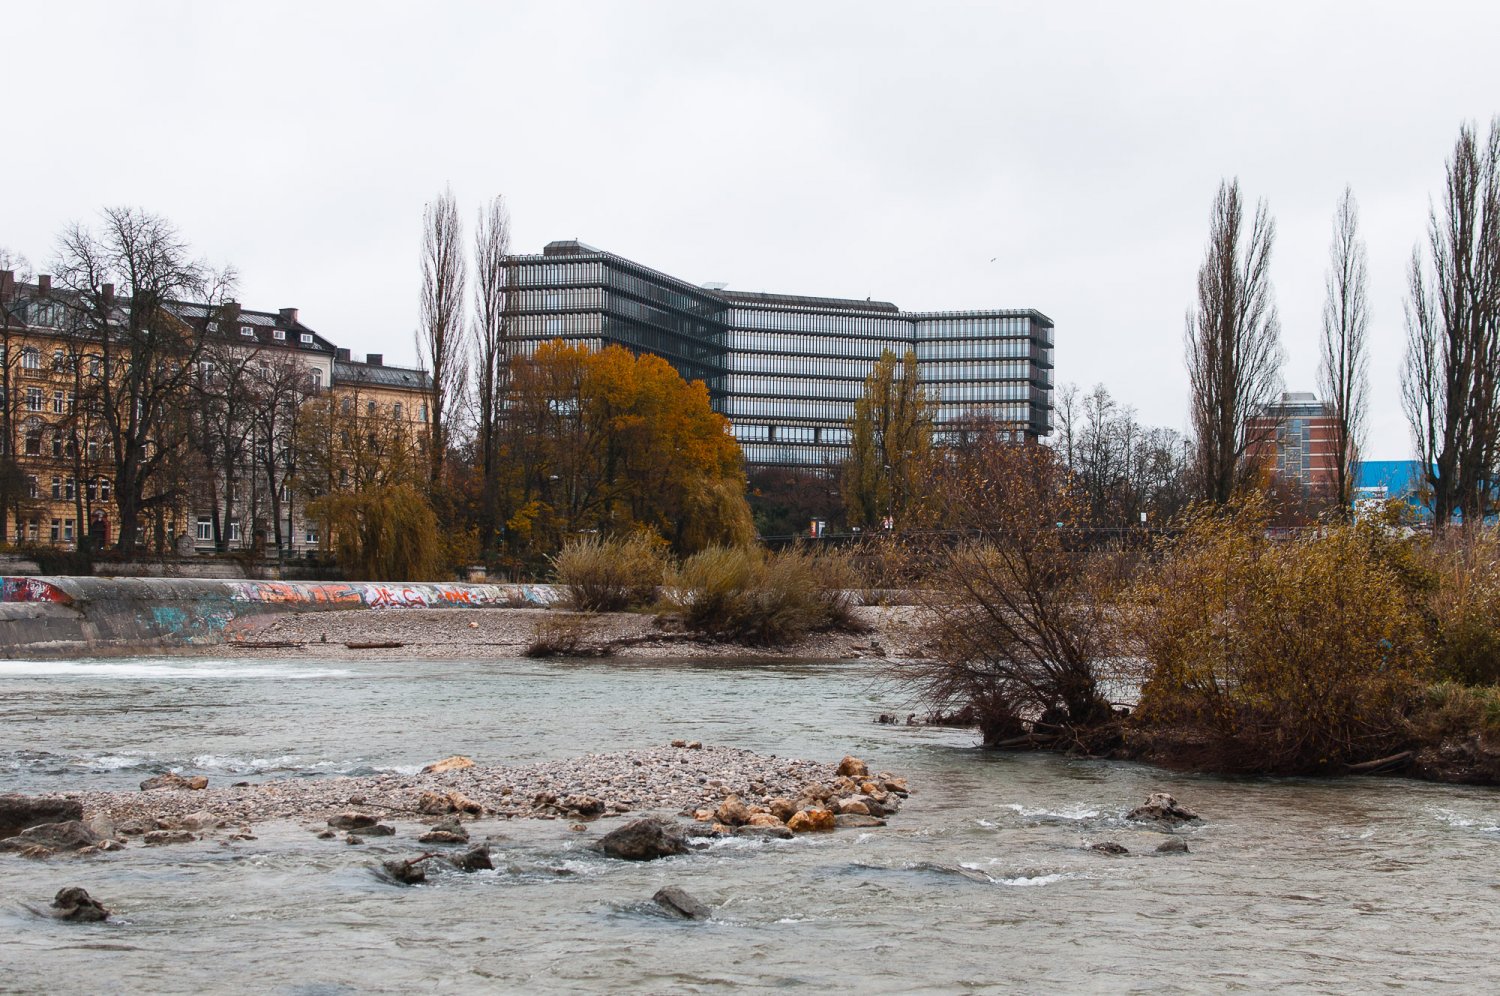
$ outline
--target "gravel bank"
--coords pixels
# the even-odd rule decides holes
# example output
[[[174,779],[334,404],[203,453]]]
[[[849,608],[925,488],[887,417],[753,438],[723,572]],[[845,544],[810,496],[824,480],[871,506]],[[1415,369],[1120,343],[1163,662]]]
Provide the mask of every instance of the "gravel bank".
[[[198,830],[221,822],[236,828],[270,820],[299,819],[322,825],[329,817],[353,811],[382,819],[431,820],[445,814],[424,811],[424,794],[444,796],[454,792],[483,809],[485,816],[503,818],[578,818],[577,810],[588,797],[586,816],[652,813],[686,814],[700,808],[716,809],[731,794],[753,806],[779,797],[797,799],[810,786],[837,782],[837,765],[769,756],[732,748],[663,746],[590,755],[521,767],[470,767],[442,773],[270,781],[238,787],[68,794],[82,802],[86,819],[105,815],[118,827],[148,830],[194,818]]]
[[[202,654],[222,656],[226,651],[255,657],[342,660],[519,657],[533,641],[538,626],[568,613],[555,609],[509,608],[454,609],[333,610],[279,615],[257,622],[236,641],[202,648]],[[911,653],[915,638],[912,628],[919,610],[906,606],[874,606],[855,609],[869,633],[817,633],[790,647],[772,649],[708,642],[661,630],[652,615],[636,613],[577,614],[587,631],[584,644],[620,658],[795,658],[817,660],[901,657]],[[396,644],[400,646],[372,647],[368,644]]]

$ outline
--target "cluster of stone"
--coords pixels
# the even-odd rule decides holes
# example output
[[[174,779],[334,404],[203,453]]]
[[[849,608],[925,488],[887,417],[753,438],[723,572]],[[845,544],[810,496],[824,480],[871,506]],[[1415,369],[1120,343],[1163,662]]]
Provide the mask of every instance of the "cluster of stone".
[[[831,831],[837,828],[885,826],[885,817],[897,811],[909,791],[905,780],[884,772],[872,775],[864,761],[847,755],[839,764],[835,778],[829,782],[808,782],[802,786],[796,798],[766,795],[756,802],[749,802],[737,795],[729,795],[715,808],[699,808],[688,813],[698,822],[711,824],[710,832],[716,835],[729,834],[743,827],[763,828],[773,833],[779,830],[787,835]]]

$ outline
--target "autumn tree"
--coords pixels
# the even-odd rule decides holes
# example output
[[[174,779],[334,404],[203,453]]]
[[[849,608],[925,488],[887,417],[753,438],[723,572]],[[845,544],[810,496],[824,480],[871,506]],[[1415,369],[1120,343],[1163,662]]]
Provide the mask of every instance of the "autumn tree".
[[[1358,208],[1351,189],[1346,188],[1336,209],[1330,250],[1322,328],[1319,382],[1325,404],[1334,422],[1333,448],[1337,456],[1334,497],[1344,518],[1352,515],[1353,474],[1363,437],[1368,382],[1367,326],[1368,322],[1366,248],[1358,226]]]
[[[475,235],[474,345],[477,459],[479,472],[478,519],[480,549],[485,556],[493,554],[499,525],[501,478],[499,467],[501,432],[509,357],[507,278],[506,258],[510,251],[510,217],[503,198],[497,196],[480,210]]]
[[[843,493],[850,525],[877,529],[888,517],[896,528],[908,527],[920,516],[925,476],[931,465],[933,429],[936,405],[919,383],[915,352],[908,351],[902,359],[886,349],[865,380],[864,391],[856,401],[849,425],[851,436],[850,454],[843,470]]]
[[[640,530],[652,531],[683,552],[714,543],[741,543],[753,538],[740,451],[723,417],[712,411],[703,382],[687,382],[661,357],[634,354],[616,345],[598,351],[557,341],[539,346],[534,355],[511,359],[503,462],[509,469],[505,499],[507,536],[518,553],[534,557],[560,549],[564,539],[575,534],[621,535]]]
[[[219,334],[209,333],[199,359],[197,374],[193,384],[196,413],[194,428],[196,446],[204,461],[208,494],[216,500],[211,502],[215,546],[221,553],[230,550],[231,523],[238,520],[239,489],[249,464],[251,436],[255,428],[254,414],[260,351],[241,347]],[[237,316],[232,304],[211,315],[208,323],[227,329],[232,328]],[[240,524],[248,534],[249,523]]]
[[[1470,522],[1482,517],[1493,494],[1497,451],[1500,446],[1500,214],[1500,120],[1492,121],[1487,142],[1481,144],[1472,126],[1463,126],[1448,164],[1442,205],[1430,211],[1426,261],[1420,249],[1414,250],[1409,273],[1409,300],[1406,307],[1407,348],[1402,377],[1403,404],[1432,497],[1435,522],[1441,526],[1458,514]]]
[[[429,365],[431,374],[428,402],[428,455],[430,463],[430,482],[434,487],[441,481],[449,443],[449,427],[466,381],[464,362],[463,307],[466,273],[457,203],[448,188],[424,210],[420,323],[417,334],[418,353]]]
[[[1203,496],[1216,504],[1224,504],[1250,481],[1255,470],[1246,455],[1274,434],[1275,424],[1263,416],[1280,389],[1280,328],[1268,269],[1276,228],[1264,201],[1258,203],[1247,228],[1238,179],[1221,183],[1215,200],[1207,249],[1198,274],[1197,310],[1187,316],[1186,357],[1190,383],[1190,415],[1197,446],[1197,466]]]
[[[144,517],[155,515],[158,545],[162,543],[164,514],[183,500],[187,481],[188,411],[186,404],[205,341],[205,329],[184,321],[172,306],[177,302],[196,299],[215,309],[224,300],[234,278],[231,270],[216,271],[194,257],[176,229],[163,218],[134,208],[111,208],[104,211],[100,232],[78,223],[69,227],[59,240],[58,281],[70,295],[78,333],[98,345],[99,364],[88,395],[78,400],[93,406],[108,440],[114,472],[114,493],[119,515],[119,549],[130,552],[140,541]]]

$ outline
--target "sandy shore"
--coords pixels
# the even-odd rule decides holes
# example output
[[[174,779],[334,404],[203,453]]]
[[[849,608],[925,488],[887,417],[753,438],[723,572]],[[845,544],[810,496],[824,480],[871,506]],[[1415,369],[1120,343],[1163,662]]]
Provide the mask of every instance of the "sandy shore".
[[[452,609],[333,610],[267,617],[229,643],[202,648],[203,654],[241,653],[258,657],[316,658],[333,660],[490,658],[522,656],[535,639],[539,627],[570,613],[557,609],[506,608]],[[870,630],[865,633],[816,633],[790,647],[770,649],[711,642],[662,629],[650,613],[609,613],[578,616],[586,630],[584,645],[621,658],[737,658],[756,657],[834,660],[897,658],[910,654],[916,639],[912,627],[918,610],[907,606],[856,608],[856,618]],[[371,648],[368,644],[396,644],[400,646]]]

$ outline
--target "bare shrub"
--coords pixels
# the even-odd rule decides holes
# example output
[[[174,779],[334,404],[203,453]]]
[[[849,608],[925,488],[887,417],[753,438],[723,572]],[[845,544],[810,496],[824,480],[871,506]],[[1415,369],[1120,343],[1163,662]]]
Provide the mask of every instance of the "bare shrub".
[[[617,611],[648,605],[654,601],[668,564],[664,546],[658,538],[641,533],[621,537],[589,537],[568,541],[551,560],[556,581],[566,589],[569,604],[575,609],[594,612]]]
[[[1199,511],[1135,590],[1131,629],[1150,670],[1135,718],[1144,743],[1173,744],[1176,761],[1219,770],[1276,773],[1313,772],[1378,758],[1401,748],[1409,737],[1403,714],[1419,693],[1431,660],[1418,597],[1404,571],[1405,545],[1383,529],[1366,524],[1336,526],[1280,543],[1266,538],[1267,506],[1253,497],[1231,505],[1220,515]]]
[[[948,520],[972,534],[954,549],[930,551],[931,566],[925,589],[927,659],[902,666],[899,672],[921,692],[934,711],[973,712],[986,744],[1076,742],[1084,732],[1106,726],[1114,714],[1100,687],[1100,666],[1115,656],[1111,610],[1124,562],[1119,551],[1090,548],[1080,532],[1081,506],[1070,491],[1068,477],[1051,449],[1004,442],[993,436],[975,443],[959,455],[941,489]]]
[[[598,656],[603,649],[591,643],[598,631],[597,620],[587,615],[567,612],[549,611],[538,618],[534,625],[531,639],[523,653],[527,658]]]
[[[805,637],[809,632],[856,626],[853,613],[857,577],[846,555],[789,550],[769,553],[754,547],[711,547],[687,558],[676,573],[671,586],[671,599],[682,613],[686,628],[720,639],[755,645],[786,645]]]

